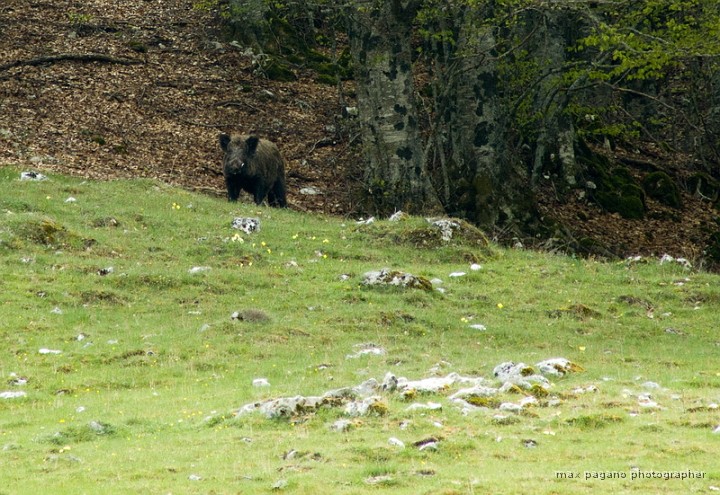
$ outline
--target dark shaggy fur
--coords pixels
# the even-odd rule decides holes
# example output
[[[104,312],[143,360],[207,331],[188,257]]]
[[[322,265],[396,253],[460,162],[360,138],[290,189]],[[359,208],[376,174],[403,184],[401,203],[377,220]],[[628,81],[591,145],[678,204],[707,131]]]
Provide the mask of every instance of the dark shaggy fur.
[[[221,147],[225,153],[223,160],[223,171],[227,189],[228,201],[237,201],[241,190],[251,193],[256,204],[260,205],[267,196],[269,206],[280,207],[287,207],[284,162],[276,145],[265,139],[261,139],[256,136],[221,134],[219,139]]]

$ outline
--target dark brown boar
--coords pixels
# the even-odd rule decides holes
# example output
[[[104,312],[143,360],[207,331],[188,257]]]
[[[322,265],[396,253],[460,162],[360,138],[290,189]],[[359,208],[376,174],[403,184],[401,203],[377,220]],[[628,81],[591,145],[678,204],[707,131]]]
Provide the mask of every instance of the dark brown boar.
[[[251,193],[256,204],[260,205],[267,197],[269,205],[275,207],[287,207],[284,162],[276,145],[270,141],[253,135],[233,135],[221,134],[219,139],[221,148],[224,152],[223,165],[223,170],[229,201],[237,201],[241,190]]]

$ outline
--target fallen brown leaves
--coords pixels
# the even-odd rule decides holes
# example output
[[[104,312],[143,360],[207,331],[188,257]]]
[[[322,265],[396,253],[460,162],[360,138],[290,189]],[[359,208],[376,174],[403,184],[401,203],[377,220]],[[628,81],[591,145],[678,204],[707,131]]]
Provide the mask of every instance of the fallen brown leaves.
[[[346,143],[320,148],[313,145],[329,136],[328,127],[339,110],[335,88],[312,83],[313,75],[297,68],[297,83],[274,83],[252,73],[252,58],[223,39],[214,14],[193,8],[193,1],[92,0],[81,4],[68,0],[11,1],[2,8],[0,64],[0,162],[98,179],[147,176],[175,185],[220,195],[224,194],[217,137],[220,132],[257,132],[279,143],[287,162],[290,201],[296,208],[342,214],[351,208],[345,177],[346,162],[353,163]],[[297,193],[308,184],[325,193],[309,197]]]
[[[346,140],[338,139],[331,127],[336,124],[340,108],[336,88],[314,83],[312,73],[296,67],[297,81],[288,84],[269,81],[253,73],[252,57],[223,39],[214,14],[193,8],[193,0],[167,0],[152,2],[141,0],[90,0],[80,3],[69,0],[6,0],[0,8],[0,163],[103,180],[125,177],[146,177],[187,188],[224,196],[224,187],[220,169],[221,153],[216,140],[220,132],[256,132],[278,143],[287,161],[289,203],[295,208],[344,215],[355,212],[349,186],[360,162]],[[550,183],[539,191],[540,213],[560,221],[575,239],[593,238],[600,254],[628,255],[665,253],[697,260],[712,230],[714,213],[709,205],[685,193],[683,211],[672,211],[648,199],[649,213],[647,220],[626,220],[603,211],[582,197],[559,201]],[[303,188],[311,187],[320,194],[300,194]]]

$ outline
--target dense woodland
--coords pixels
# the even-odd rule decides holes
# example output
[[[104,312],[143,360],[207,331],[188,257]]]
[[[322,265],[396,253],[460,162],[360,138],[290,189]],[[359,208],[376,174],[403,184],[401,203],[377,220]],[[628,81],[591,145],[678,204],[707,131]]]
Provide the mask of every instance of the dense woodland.
[[[188,174],[213,188],[218,185],[216,132],[252,130],[279,141],[289,161],[289,184],[297,190],[314,183],[339,184],[344,193],[325,212],[386,216],[400,209],[414,214],[449,215],[469,219],[497,237],[592,255],[625,256],[634,252],[666,250],[711,265],[720,262],[720,148],[720,5],[710,0],[596,1],[469,0],[316,1],[210,0],[166,2],[160,17],[147,2],[87,3],[12,0],[0,8],[0,42],[8,45],[0,62],[1,138],[10,151],[0,158],[11,164],[45,156],[34,129],[18,129],[27,122],[10,115],[26,111],[41,84],[59,85],[60,90],[107,74],[89,73],[86,65],[122,68],[115,76],[128,78],[192,51],[198,58],[187,71],[161,77],[108,97],[114,107],[167,104],[158,94],[167,89],[178,90],[174,103],[206,94],[214,99],[192,115],[177,109],[173,122],[194,125],[204,161]],[[136,139],[126,129],[118,142],[108,143],[112,129],[97,130],[81,123],[72,132],[99,150],[112,146],[111,155],[130,155]],[[181,183],[171,167],[163,174],[126,161],[125,171]],[[35,27],[37,37],[19,41],[22,23],[47,19],[47,28]],[[184,162],[159,145],[155,162]],[[85,164],[50,162],[49,166],[84,173]],[[67,72],[48,78],[48,72],[69,61]],[[318,201],[291,194],[292,204]],[[162,130],[145,128],[141,135],[150,137]],[[237,126],[228,119],[226,111],[236,111]]]
[[[716,3],[699,1],[603,2],[469,1],[450,2],[420,1],[352,2],[341,7],[311,3],[268,4],[255,32],[265,37],[244,40],[264,46],[276,33],[270,21],[285,22],[289,33],[313,33],[309,46],[333,22],[346,27],[359,106],[359,128],[366,160],[362,187],[369,210],[387,213],[401,209],[417,213],[439,210],[471,220],[485,227],[513,224],[523,230],[533,229],[538,217],[535,195],[542,180],[550,180],[560,196],[582,192],[603,207],[625,218],[643,219],[647,195],[673,208],[681,207],[681,186],[716,203],[720,122],[718,62],[719,7]],[[647,172],[639,183],[623,168],[607,161],[600,150],[635,147],[646,142],[668,152],[684,153],[690,160],[682,169],[684,182],[666,164],[644,159]],[[230,2],[227,15],[242,30],[247,27],[248,2]],[[282,38],[276,52],[283,53]]]

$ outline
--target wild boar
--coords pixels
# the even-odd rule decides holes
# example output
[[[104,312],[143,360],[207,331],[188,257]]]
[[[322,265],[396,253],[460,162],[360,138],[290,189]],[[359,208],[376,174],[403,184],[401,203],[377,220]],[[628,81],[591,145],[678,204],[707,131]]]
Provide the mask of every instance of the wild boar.
[[[267,197],[269,205],[275,207],[287,207],[285,172],[284,162],[276,145],[270,141],[253,135],[233,135],[221,134],[219,138],[220,146],[224,152],[223,165],[223,172],[227,189],[228,201],[237,201],[241,190],[251,193],[256,204],[260,205]]]

